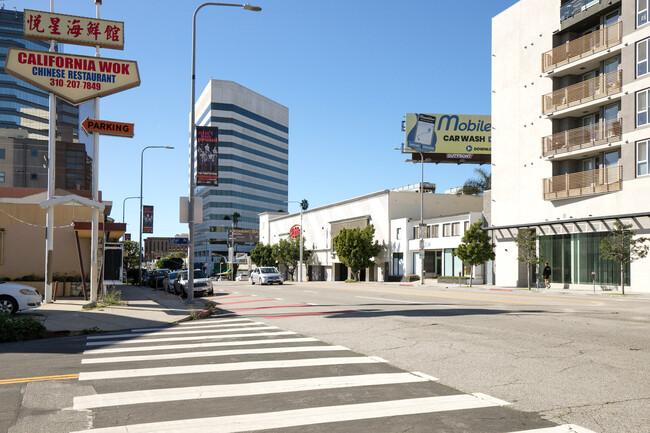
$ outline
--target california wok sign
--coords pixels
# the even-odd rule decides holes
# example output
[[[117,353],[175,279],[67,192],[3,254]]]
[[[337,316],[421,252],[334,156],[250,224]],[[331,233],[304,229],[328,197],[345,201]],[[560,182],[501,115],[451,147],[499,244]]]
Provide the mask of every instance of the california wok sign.
[[[9,48],[6,59],[5,70],[8,74],[25,81],[44,91],[53,93],[63,99],[75,105],[96,98],[119,92],[140,85],[140,79],[137,62],[133,61],[74,55],[30,50],[15,48]]]

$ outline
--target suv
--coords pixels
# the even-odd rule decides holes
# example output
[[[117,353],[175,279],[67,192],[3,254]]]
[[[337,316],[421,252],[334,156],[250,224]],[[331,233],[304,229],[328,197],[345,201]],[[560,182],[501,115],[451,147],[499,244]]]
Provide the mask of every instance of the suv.
[[[157,269],[152,271],[149,280],[149,286],[153,288],[159,289],[163,289],[163,281],[167,275],[170,271],[170,269]]]
[[[193,275],[193,291],[195,296],[199,293],[199,296],[211,296],[213,292],[212,282],[208,279],[203,271],[196,269]],[[174,282],[175,293],[179,294],[184,298],[186,298],[188,293],[187,290],[189,273],[187,269],[179,272]]]

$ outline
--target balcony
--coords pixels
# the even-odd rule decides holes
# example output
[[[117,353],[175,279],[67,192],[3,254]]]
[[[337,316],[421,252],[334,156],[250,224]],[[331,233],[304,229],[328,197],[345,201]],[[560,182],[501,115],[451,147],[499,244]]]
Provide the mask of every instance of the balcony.
[[[594,78],[577,83],[542,96],[542,110],[543,114],[548,114],[562,109],[567,108],[588,102],[620,92],[622,83],[622,70],[617,70]]]
[[[583,196],[622,190],[622,166],[614,166],[605,168],[566,174],[543,179],[543,190],[544,200],[552,200]]]
[[[546,72],[555,68],[583,58],[595,53],[603,51],[622,42],[622,23],[619,22],[593,32],[574,40],[568,42],[542,54],[542,71]]]
[[[596,146],[601,144],[615,142],[621,140],[622,128],[622,119],[615,119],[608,121],[604,121],[594,124],[561,132],[548,136],[542,138],[542,155],[546,157],[584,149]]]

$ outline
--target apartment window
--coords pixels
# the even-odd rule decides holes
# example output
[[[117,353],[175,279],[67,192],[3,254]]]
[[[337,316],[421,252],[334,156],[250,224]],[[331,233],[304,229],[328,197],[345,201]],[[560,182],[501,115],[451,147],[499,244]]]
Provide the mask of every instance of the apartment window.
[[[447,237],[451,236],[451,224],[449,223],[445,224],[443,224],[443,237]]]
[[[5,159],[5,149],[0,149],[0,159]]]
[[[469,221],[465,221],[464,224],[464,232],[467,232],[469,228]]]
[[[432,225],[431,228],[431,237],[434,238],[438,238],[439,236],[439,225]]]
[[[460,234],[460,223],[458,222],[454,223],[452,223],[452,236],[459,236]]]
[[[401,238],[401,228],[397,228],[396,231],[396,240],[400,240]]]
[[[5,172],[0,172],[0,183],[4,183],[5,181]]]
[[[649,53],[648,51],[650,47],[649,38],[638,42],[637,43],[636,53],[637,57],[637,77],[643,76],[648,73],[648,61]]]
[[[637,127],[644,125],[648,123],[648,94],[650,89],[646,89],[636,93],[636,101]]]
[[[636,161],[637,172],[637,176],[644,176],[650,174],[649,167],[650,151],[649,140],[645,140],[637,142]]]
[[[32,172],[31,177],[32,180],[36,180],[38,177],[39,176],[35,173],[33,173]]]
[[[637,27],[640,27],[648,23],[648,0],[637,0]]]

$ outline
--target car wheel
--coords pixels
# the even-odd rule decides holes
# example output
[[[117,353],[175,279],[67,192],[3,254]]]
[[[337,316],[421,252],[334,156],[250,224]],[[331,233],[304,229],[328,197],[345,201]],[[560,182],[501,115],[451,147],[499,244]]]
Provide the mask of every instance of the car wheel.
[[[188,295],[186,290],[182,287],[181,288],[181,295],[183,299],[187,299]]]
[[[282,280],[280,283],[279,281],[279,285],[282,285],[283,284]]]
[[[9,296],[4,295],[0,297],[0,312],[8,313],[13,315],[17,313],[18,309],[18,303],[14,298]]]
[[[254,285],[255,285],[255,283],[254,279],[251,278],[251,284]]]

